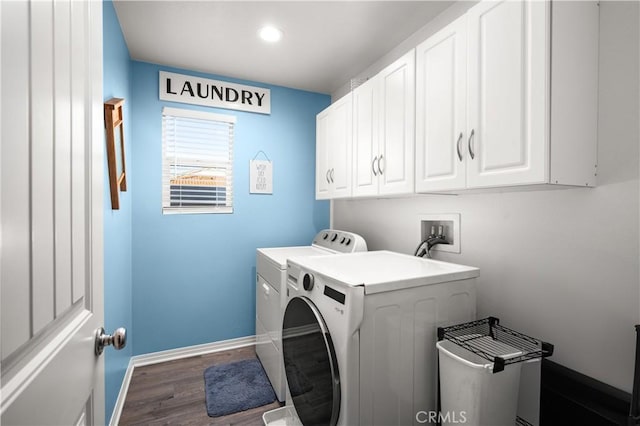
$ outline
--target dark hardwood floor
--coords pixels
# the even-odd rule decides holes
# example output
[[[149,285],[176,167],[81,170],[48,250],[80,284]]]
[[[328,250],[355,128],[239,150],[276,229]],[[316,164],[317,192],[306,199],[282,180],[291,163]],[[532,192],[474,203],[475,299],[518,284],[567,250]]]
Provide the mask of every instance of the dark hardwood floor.
[[[248,347],[135,368],[125,401],[119,425],[194,425],[262,425],[262,413],[282,406],[277,400],[271,404],[226,416],[214,418],[209,417],[206,412],[203,375],[206,368],[215,364],[222,364],[256,357],[254,346]]]

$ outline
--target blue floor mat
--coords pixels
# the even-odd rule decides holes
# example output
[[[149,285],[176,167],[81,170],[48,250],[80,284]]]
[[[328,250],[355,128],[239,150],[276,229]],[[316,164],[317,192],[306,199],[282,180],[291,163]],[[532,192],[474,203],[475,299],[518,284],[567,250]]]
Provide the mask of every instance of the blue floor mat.
[[[274,402],[276,398],[275,393],[259,360],[255,358],[227,364],[215,365],[206,369],[204,373],[207,412],[210,417],[218,417],[254,408]]]

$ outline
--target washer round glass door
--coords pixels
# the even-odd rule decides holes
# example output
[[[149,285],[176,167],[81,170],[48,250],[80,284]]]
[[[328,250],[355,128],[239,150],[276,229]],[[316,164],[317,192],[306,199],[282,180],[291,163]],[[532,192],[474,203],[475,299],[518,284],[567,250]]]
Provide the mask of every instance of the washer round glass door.
[[[289,302],[286,308],[283,321],[282,342],[286,377],[292,400],[302,424],[307,425],[335,425],[338,419],[340,407],[340,381],[337,360],[331,337],[327,327],[317,307],[308,299],[304,297],[294,297]]]

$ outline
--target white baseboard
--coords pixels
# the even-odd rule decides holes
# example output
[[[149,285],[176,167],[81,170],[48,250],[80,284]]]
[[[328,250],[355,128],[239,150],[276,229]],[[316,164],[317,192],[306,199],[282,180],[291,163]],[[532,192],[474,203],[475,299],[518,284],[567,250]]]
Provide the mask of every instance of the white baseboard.
[[[136,367],[148,365],[180,359],[195,356],[239,348],[255,344],[255,336],[248,336],[239,338],[180,348],[140,355],[131,357],[132,364]]]
[[[247,336],[239,338],[180,348],[146,354],[138,355],[131,357],[114,408],[109,425],[112,426],[117,426],[119,423],[126,396],[135,367],[150,365],[174,360],[196,356],[218,352],[254,345],[256,340],[255,336]]]
[[[117,399],[115,404],[109,424],[109,426],[116,426],[119,424],[120,418],[129,386],[133,373],[134,367],[131,359],[130,359]]]

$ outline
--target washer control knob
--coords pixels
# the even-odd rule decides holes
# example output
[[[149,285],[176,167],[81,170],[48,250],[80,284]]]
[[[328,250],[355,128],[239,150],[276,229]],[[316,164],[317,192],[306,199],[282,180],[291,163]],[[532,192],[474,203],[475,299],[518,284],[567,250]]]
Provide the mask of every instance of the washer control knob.
[[[349,238],[347,238],[345,245],[347,246],[351,243],[351,239]]]
[[[331,237],[331,242],[337,241],[335,240],[338,238],[338,234],[334,234],[332,238]]]
[[[344,244],[346,239],[347,238],[343,237],[340,242],[340,244]]]
[[[311,291],[314,285],[314,276],[311,274],[306,273],[303,278],[303,288],[307,291]]]
[[[325,240],[328,239],[329,234],[327,233],[326,232],[323,236],[324,241]]]

